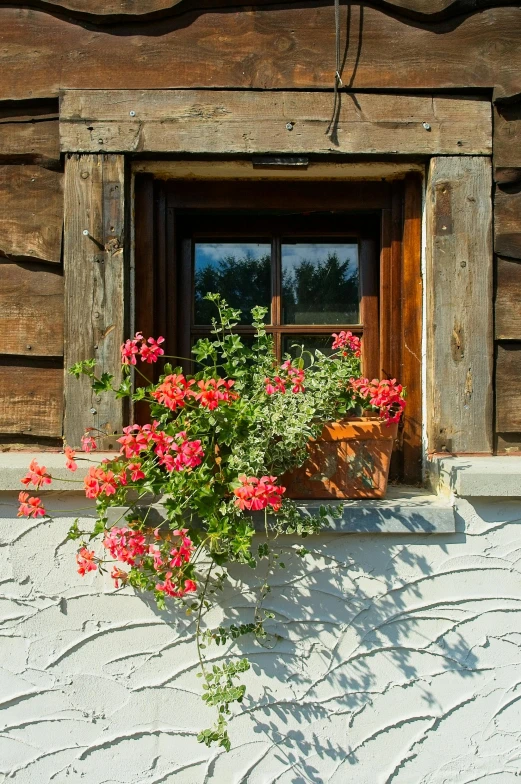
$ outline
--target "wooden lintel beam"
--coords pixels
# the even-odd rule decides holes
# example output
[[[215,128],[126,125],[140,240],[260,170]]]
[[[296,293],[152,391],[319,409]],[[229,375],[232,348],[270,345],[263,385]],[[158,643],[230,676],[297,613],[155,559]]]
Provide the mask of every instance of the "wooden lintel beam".
[[[488,155],[492,152],[491,104],[485,100],[467,97],[425,96],[398,94],[341,94],[336,111],[332,92],[273,92],[182,90],[66,90],[62,97],[60,116],[61,150],[67,152],[261,154],[333,154]]]

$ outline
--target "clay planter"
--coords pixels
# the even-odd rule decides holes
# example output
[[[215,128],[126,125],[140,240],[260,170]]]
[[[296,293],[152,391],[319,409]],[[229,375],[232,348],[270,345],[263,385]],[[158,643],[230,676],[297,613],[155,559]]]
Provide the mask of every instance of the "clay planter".
[[[377,418],[359,417],[330,423],[325,426],[320,437],[316,440],[311,440],[308,445],[309,457],[303,466],[285,474],[281,479],[281,483],[286,487],[286,496],[295,499],[337,499],[382,498],[386,493],[391,455],[398,428],[397,422],[388,426]]]

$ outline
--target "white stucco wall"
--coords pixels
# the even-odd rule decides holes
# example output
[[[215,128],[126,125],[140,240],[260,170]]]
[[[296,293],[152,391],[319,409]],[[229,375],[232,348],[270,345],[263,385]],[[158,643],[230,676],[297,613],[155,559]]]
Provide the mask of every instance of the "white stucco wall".
[[[127,590],[115,592],[110,581],[94,573],[83,579],[75,573],[74,544],[64,540],[73,515],[49,522],[17,520],[13,496],[1,496],[0,705],[0,780],[20,784],[167,784],[240,784],[298,784],[312,782],[371,784],[461,784],[517,781],[521,775],[521,500],[458,502],[458,534],[438,536],[322,536],[311,543],[319,555],[304,562],[285,556],[287,568],[276,575],[266,605],[277,614],[267,648],[247,643],[255,671],[248,673],[248,695],[231,724],[232,752],[209,750],[195,741],[196,732],[214,719],[200,700],[201,681],[195,677],[196,657],[191,619],[159,613],[151,603]],[[237,582],[225,593],[223,612],[227,619],[248,618],[249,590],[260,576],[246,568],[235,572]],[[72,508],[79,502],[63,499]]]

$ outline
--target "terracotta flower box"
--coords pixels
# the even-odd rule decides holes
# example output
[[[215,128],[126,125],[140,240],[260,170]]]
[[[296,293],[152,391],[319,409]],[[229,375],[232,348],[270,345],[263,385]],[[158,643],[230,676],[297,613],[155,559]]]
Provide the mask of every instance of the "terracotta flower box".
[[[379,419],[370,417],[358,417],[330,423],[325,426],[320,437],[308,444],[309,458],[303,466],[285,474],[281,481],[286,487],[286,496],[295,499],[337,499],[382,498],[386,492],[392,450],[398,431],[398,423],[388,425]]]

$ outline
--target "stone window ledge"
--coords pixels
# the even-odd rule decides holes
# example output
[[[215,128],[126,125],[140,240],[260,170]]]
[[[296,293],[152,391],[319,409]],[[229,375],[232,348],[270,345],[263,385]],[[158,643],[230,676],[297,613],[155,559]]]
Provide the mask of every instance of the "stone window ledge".
[[[460,456],[456,457],[439,455],[429,459],[428,468],[431,485],[441,497],[457,496],[467,498],[489,497],[487,498],[521,497],[521,457],[515,456]]]
[[[425,490],[401,486],[390,486],[385,500],[353,500],[344,502],[344,513],[341,519],[331,519],[329,531],[335,533],[372,534],[378,533],[389,534],[430,534],[455,532],[454,508],[449,498],[439,497]],[[81,483],[90,466],[98,464],[104,457],[113,458],[114,453],[95,452],[78,456],[78,470],[73,473],[66,471],[64,453],[47,453],[9,452],[0,455],[0,492],[19,492],[22,487],[20,480],[25,473],[30,461],[35,458],[46,467],[54,480],[48,492],[56,491],[81,492]],[[164,511],[160,503],[152,503],[149,521],[154,525],[159,525],[164,518]],[[304,501],[298,504],[304,513],[312,515],[323,502],[317,501],[310,502]],[[255,525],[258,530],[263,530],[265,520],[262,515],[254,515]],[[114,507],[110,511],[110,516],[119,519],[124,510]],[[47,491],[42,488],[38,493],[44,496]],[[70,480],[79,480],[77,484]]]

